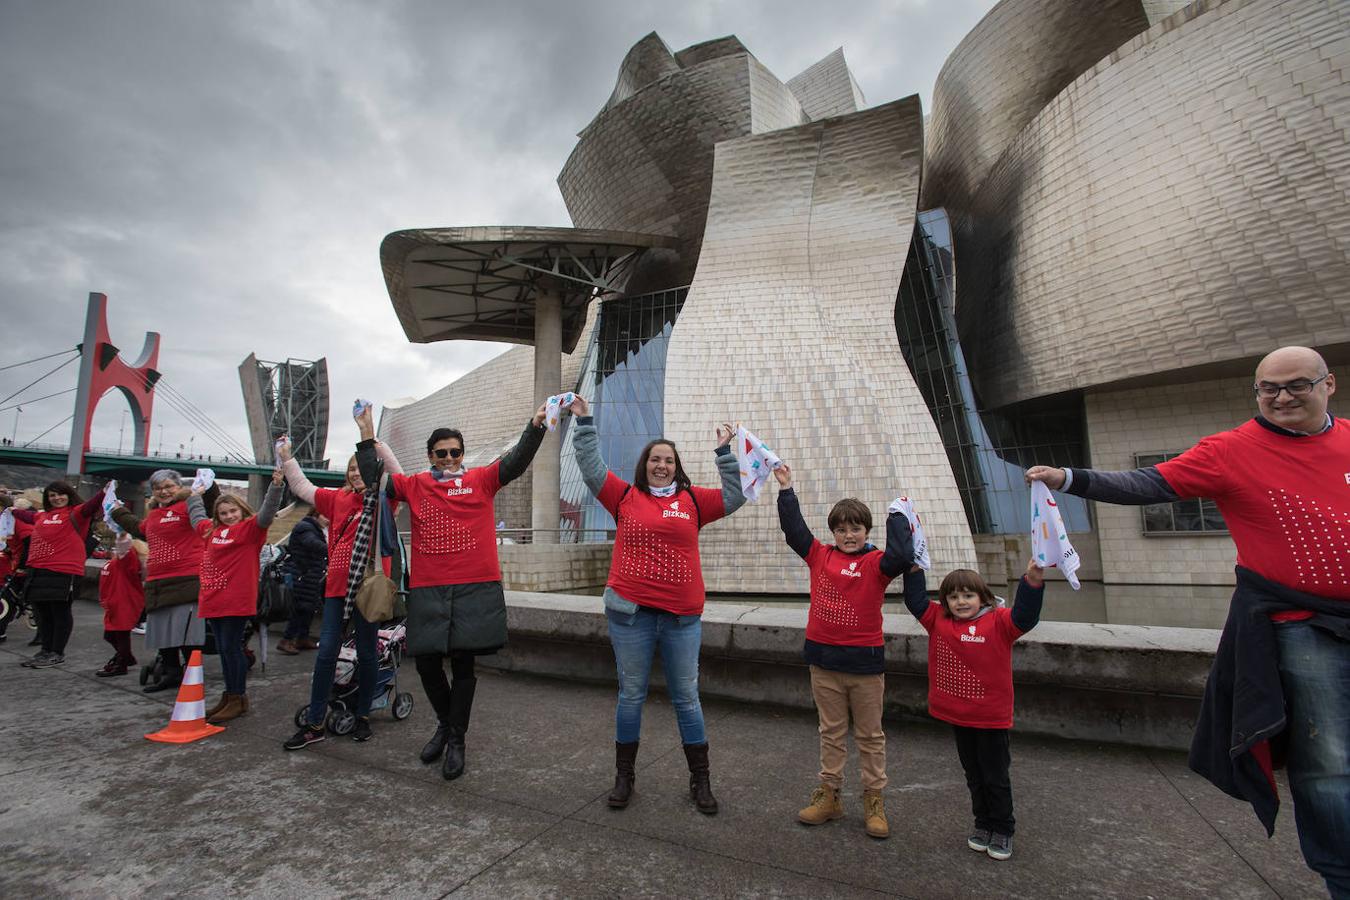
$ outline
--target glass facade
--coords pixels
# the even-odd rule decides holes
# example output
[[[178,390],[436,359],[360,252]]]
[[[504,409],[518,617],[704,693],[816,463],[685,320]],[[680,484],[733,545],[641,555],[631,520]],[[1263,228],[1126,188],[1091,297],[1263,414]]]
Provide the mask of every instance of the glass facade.
[[[1170,503],[1151,504],[1141,507],[1142,532],[1147,535],[1170,534],[1183,534],[1192,535],[1197,533],[1228,534],[1227,527],[1214,500],[1205,498],[1174,501]],[[1180,452],[1135,454],[1136,467],[1154,466],[1178,456]]]
[[[951,233],[946,211],[937,209],[919,213],[896,302],[895,321],[900,349],[938,428],[954,473],[971,530],[984,534],[1019,533],[1029,529],[1029,491],[1023,480],[1023,469],[1032,465],[1085,466],[1084,417],[1081,396],[1073,395],[993,413],[980,412],[957,335],[954,311],[955,284]],[[1086,531],[1091,527],[1085,500],[1065,495],[1059,506],[1070,531]]]
[[[574,389],[589,400],[599,435],[602,456],[609,468],[630,482],[642,447],[662,434],[666,353],[672,329],[689,288],[680,288],[602,302]],[[563,541],[601,541],[610,537],[616,524],[585,487],[576,464],[569,418],[562,425],[560,527],[564,530]]]

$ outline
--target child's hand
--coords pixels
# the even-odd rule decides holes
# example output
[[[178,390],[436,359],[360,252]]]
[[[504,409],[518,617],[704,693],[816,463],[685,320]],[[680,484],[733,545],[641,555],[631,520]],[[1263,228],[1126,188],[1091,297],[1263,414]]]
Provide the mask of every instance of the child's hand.
[[[575,394],[573,401],[568,407],[574,416],[588,416],[591,414],[589,404],[587,400],[579,394]]]
[[[1044,568],[1039,565],[1033,559],[1029,561],[1024,577],[1028,585],[1034,588],[1038,588],[1044,586]]]
[[[736,433],[735,428],[729,423],[724,423],[716,428],[718,444],[716,445],[718,448],[729,445]]]
[[[274,470],[272,477],[272,485],[281,485],[283,482],[284,476],[281,469],[279,468]]]
[[[790,488],[794,485],[790,467],[785,463],[778,468],[773,470],[773,474],[778,483],[781,488]]]

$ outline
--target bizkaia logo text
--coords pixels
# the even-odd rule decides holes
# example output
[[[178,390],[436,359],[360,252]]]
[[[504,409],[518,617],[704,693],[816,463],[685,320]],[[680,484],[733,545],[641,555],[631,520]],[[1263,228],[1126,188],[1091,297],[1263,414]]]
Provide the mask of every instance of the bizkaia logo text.
[[[862,577],[862,572],[857,571],[858,563],[859,562],[855,561],[849,564],[848,568],[839,570],[841,575],[849,577]]]
[[[968,633],[959,635],[962,642],[977,643],[982,643],[986,642],[985,636],[976,634],[977,626],[973,624],[968,626]]]
[[[232,544],[233,540],[228,537],[230,529],[228,526],[220,530],[212,539],[211,543],[214,545],[225,545]]]
[[[172,510],[168,510],[163,517],[163,522],[174,522],[179,520],[179,516]]]
[[[687,520],[692,519],[691,515],[687,512],[679,511],[680,501],[671,502],[670,507],[662,510],[662,518],[676,517]]]
[[[474,488],[463,488],[463,478],[453,478],[453,487],[448,488],[446,492],[446,497],[452,497],[464,495],[469,495],[474,493]]]

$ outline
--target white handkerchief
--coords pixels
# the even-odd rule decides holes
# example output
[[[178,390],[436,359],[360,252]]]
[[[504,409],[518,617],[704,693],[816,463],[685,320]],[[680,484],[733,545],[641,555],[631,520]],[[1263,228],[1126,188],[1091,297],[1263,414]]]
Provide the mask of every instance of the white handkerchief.
[[[771,476],[772,471],[782,466],[782,461],[757,437],[742,426],[738,425],[734,440],[740,472],[742,491],[747,501],[756,502],[760,492]]]
[[[1031,485],[1031,536],[1033,557],[1042,567],[1058,567],[1075,591],[1081,586],[1076,573],[1081,564],[1081,559],[1070,542],[1059,510],[1048,488],[1043,482],[1035,481]]]
[[[924,532],[918,515],[911,500],[902,496],[892,501],[888,508],[888,513],[902,512],[908,520],[913,542],[914,562],[925,570],[931,569],[931,561]]]
[[[215,478],[215,474],[213,470],[209,468],[198,468],[192,486],[193,491],[200,489],[203,491],[208,490],[214,484]]]
[[[359,418],[364,411],[372,407],[372,402],[366,399],[360,398],[354,401],[353,412],[353,418]]]
[[[15,520],[13,514],[12,509],[7,507],[2,511],[0,511],[0,541],[6,540],[14,534],[15,528]]]
[[[545,423],[549,431],[554,431],[558,426],[563,409],[570,406],[575,401],[575,394],[571,391],[551,396],[546,400]]]
[[[274,442],[274,458],[277,468],[281,466],[283,459],[282,453],[292,447],[292,443],[288,435],[282,435]]]
[[[102,510],[105,523],[116,533],[121,533],[121,528],[116,524],[111,515],[112,511],[122,504],[115,494],[117,483],[115,479],[109,481],[105,487],[103,493]]]

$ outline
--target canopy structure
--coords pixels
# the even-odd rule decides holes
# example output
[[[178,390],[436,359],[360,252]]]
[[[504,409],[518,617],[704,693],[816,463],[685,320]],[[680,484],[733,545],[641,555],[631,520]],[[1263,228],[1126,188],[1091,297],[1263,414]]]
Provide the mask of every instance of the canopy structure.
[[[490,226],[397,231],[388,235],[381,244],[381,263],[391,301],[409,340],[420,343],[450,340],[482,340],[534,345],[534,392],[536,403],[561,390],[561,353],[574,351],[586,319],[586,305],[592,300],[621,292],[641,254],[655,248],[674,250],[680,245],[672,238],[629,232],[567,228]],[[532,521],[535,542],[557,541],[560,452],[558,433],[549,433],[532,466]]]

